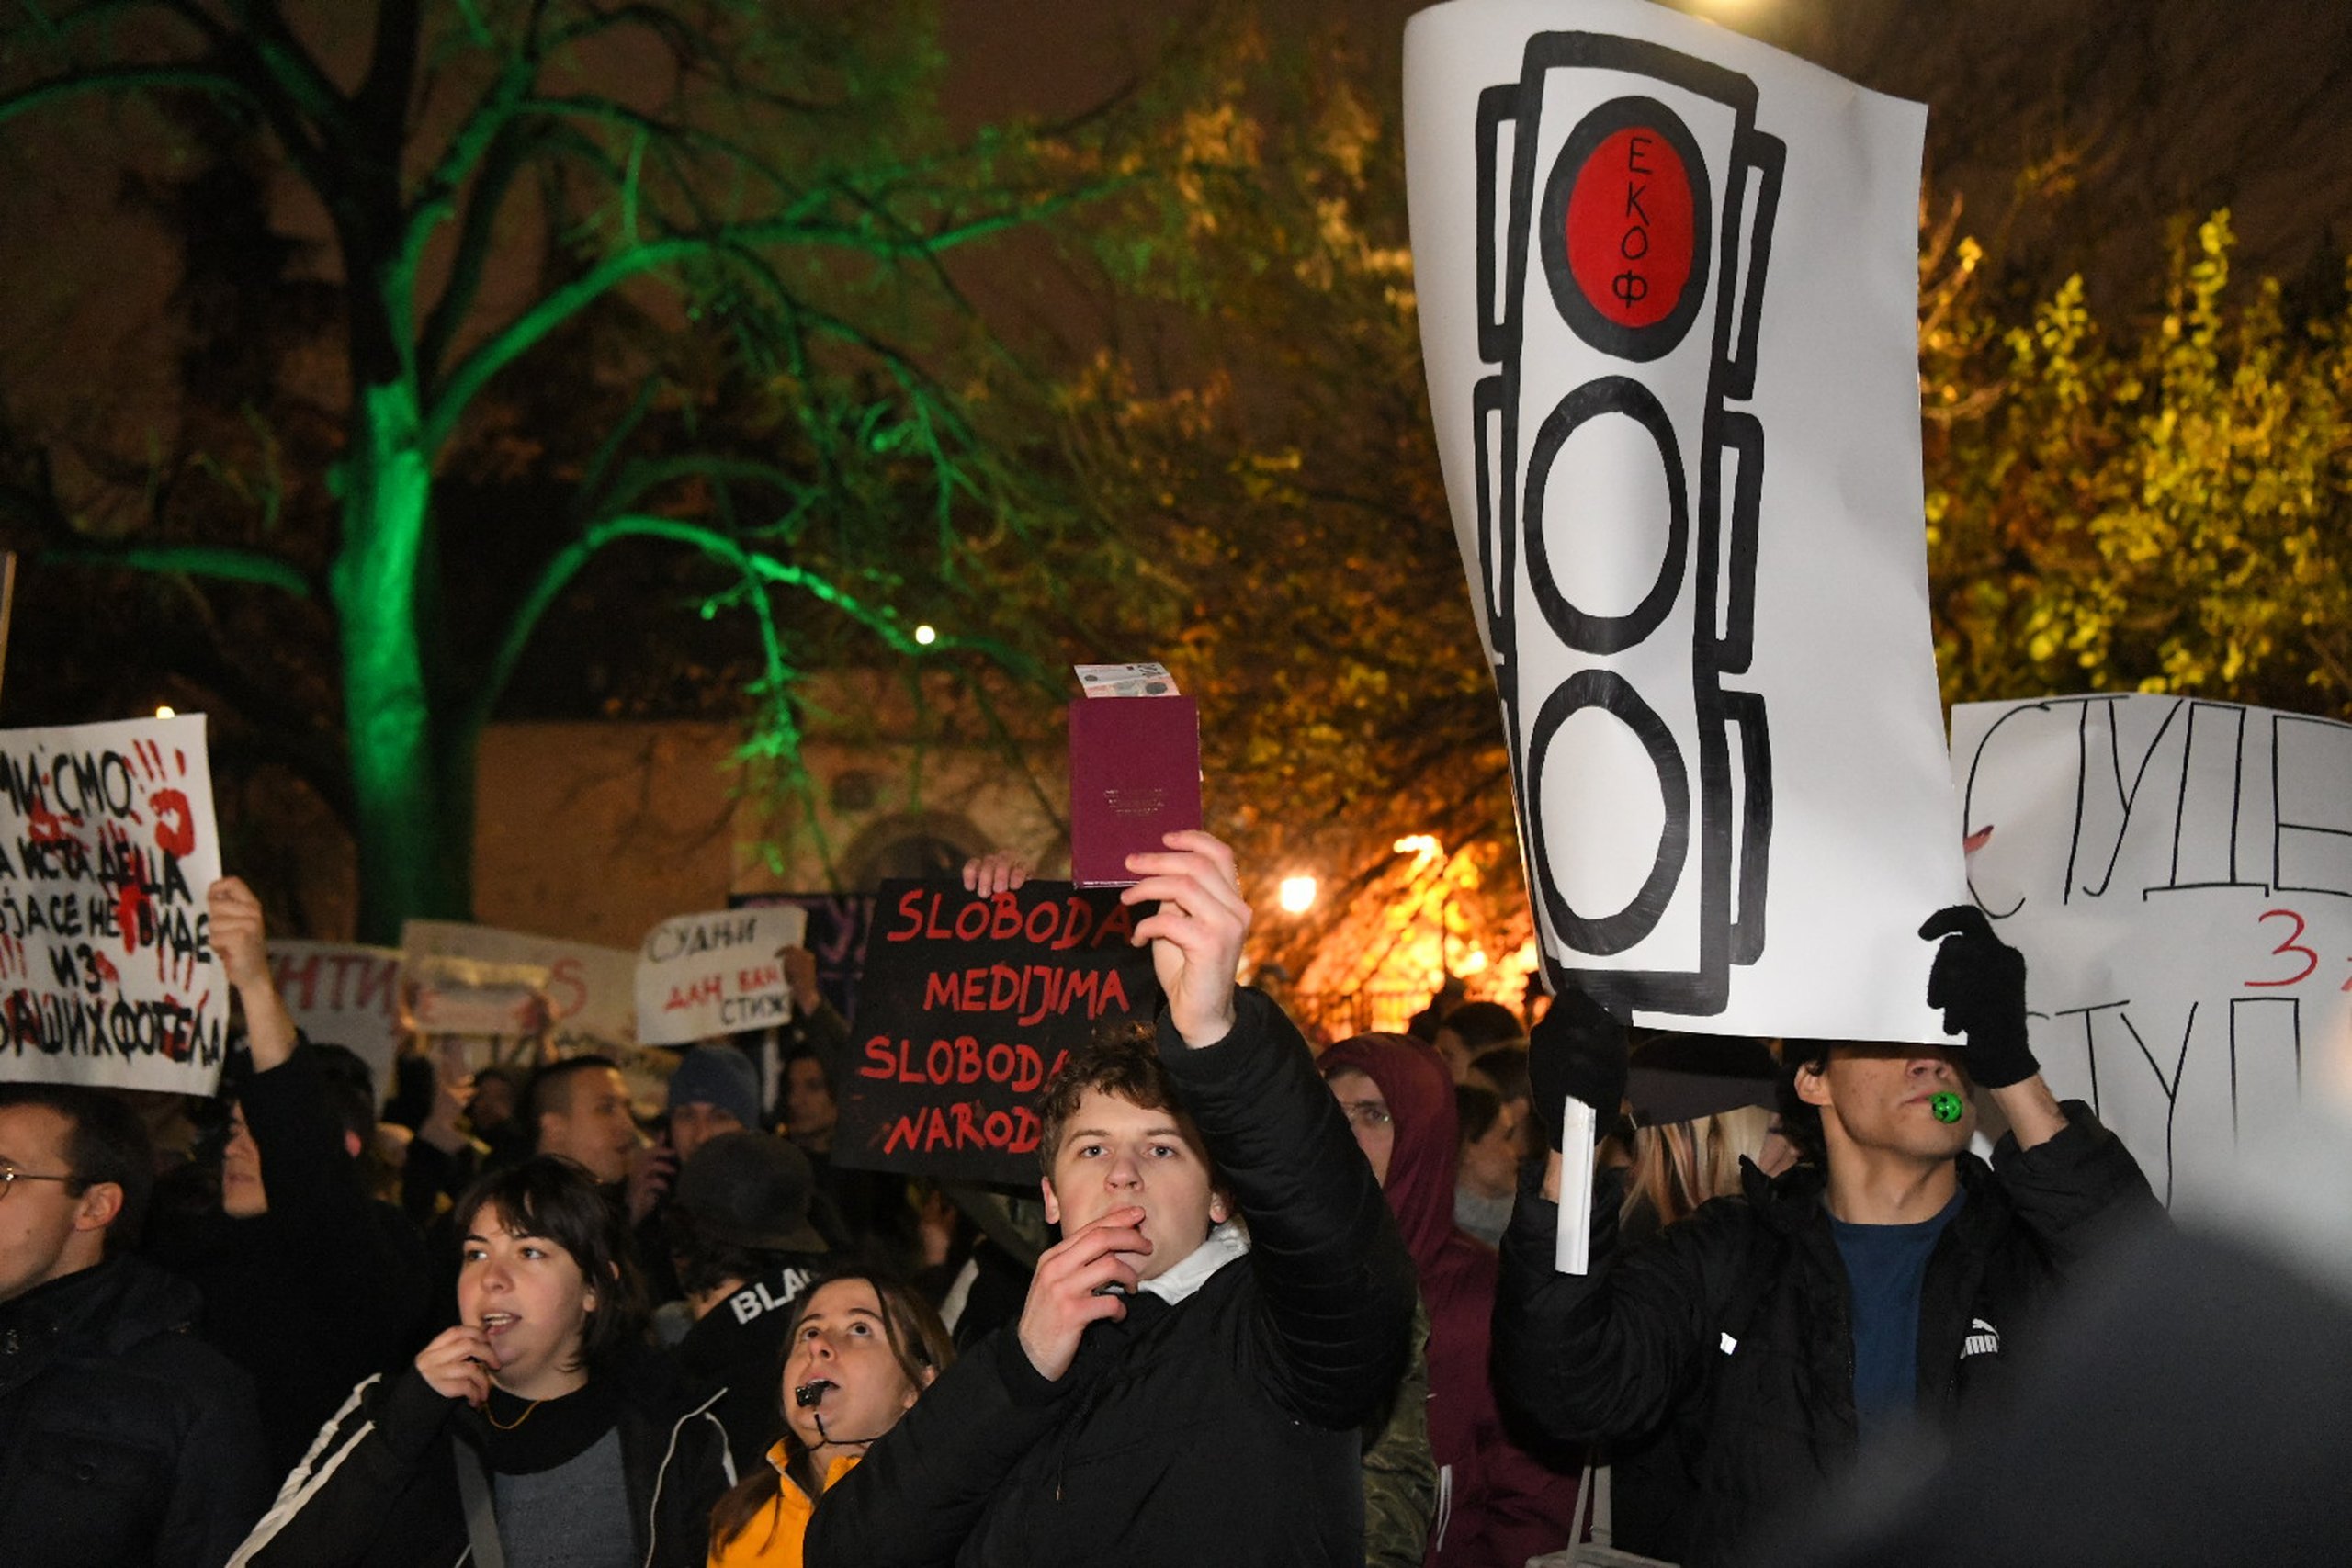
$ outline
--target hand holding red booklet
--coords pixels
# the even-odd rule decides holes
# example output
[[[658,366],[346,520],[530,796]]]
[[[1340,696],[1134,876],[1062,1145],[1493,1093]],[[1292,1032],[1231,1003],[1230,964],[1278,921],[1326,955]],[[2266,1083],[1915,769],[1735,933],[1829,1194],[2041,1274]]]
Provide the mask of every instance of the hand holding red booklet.
[[[1183,696],[1080,698],[1069,703],[1069,765],[1073,881],[1080,886],[1122,886],[1141,880],[1125,866],[1127,855],[1164,850],[1164,834],[1203,826],[1198,710],[1193,699]]]

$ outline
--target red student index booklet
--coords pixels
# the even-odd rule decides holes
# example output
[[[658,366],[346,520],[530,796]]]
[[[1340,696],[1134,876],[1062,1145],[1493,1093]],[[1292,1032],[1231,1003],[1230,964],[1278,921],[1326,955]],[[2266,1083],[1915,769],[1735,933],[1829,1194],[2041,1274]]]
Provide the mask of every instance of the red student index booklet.
[[[1202,827],[1200,743],[1197,705],[1190,696],[1079,698],[1069,703],[1073,882],[1081,886],[1124,886],[1141,880],[1125,867],[1127,855],[1164,850],[1163,834]]]

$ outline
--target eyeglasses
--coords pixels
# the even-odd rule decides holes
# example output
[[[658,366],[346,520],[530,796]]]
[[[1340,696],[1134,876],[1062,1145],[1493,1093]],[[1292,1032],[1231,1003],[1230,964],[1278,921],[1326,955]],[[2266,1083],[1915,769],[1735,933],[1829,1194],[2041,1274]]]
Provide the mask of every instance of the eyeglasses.
[[[1393,1122],[1392,1111],[1385,1105],[1377,1101],[1340,1101],[1340,1107],[1349,1121],[1357,1127],[1368,1131],[1390,1126]]]
[[[78,1181],[79,1178],[73,1175],[47,1175],[18,1170],[11,1167],[0,1166],[0,1200],[4,1200],[18,1180],[53,1181],[69,1184]]]

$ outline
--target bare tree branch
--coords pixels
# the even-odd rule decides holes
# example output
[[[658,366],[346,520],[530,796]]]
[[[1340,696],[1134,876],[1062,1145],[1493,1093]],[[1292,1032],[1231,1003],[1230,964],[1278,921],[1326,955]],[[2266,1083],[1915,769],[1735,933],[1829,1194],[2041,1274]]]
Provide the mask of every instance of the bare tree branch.
[[[96,94],[127,93],[158,89],[189,90],[243,99],[260,107],[260,102],[248,85],[232,74],[216,68],[190,65],[162,65],[92,68],[52,78],[0,97],[0,123],[53,102]]]
[[[58,546],[42,548],[38,556],[45,561],[117,566],[156,573],[194,575],[271,586],[305,601],[319,595],[311,578],[283,558],[266,552],[223,546],[126,544],[116,546]]]

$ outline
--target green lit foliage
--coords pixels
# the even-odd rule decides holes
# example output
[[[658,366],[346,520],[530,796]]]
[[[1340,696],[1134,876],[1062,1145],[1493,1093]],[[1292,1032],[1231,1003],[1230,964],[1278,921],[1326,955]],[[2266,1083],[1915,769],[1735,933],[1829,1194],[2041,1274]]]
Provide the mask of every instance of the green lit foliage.
[[[2352,522],[2352,313],[2340,302],[2312,321],[2290,321],[2276,281],[2232,284],[2229,214],[2179,227],[2156,312],[2136,332],[2116,334],[2092,320],[2080,278],[2069,278],[2020,321],[2003,329],[1971,297],[1959,265],[1945,278],[1943,335],[1922,338],[1929,424],[1928,502],[1940,669],[1949,699],[2002,698],[2088,689],[2179,692],[2305,710],[2352,710],[2352,582],[2347,582],[2347,526]]]
[[[245,1],[57,0],[0,27],[0,125],[96,101],[143,105],[266,189],[252,227],[267,231],[288,199],[326,240],[319,329],[268,358],[171,463],[156,505],[126,509],[58,491],[40,461],[18,462],[10,513],[54,570],[106,565],[166,574],[235,638],[297,637],[312,624],[344,716],[343,771],[322,792],[344,807],[359,850],[362,935],[392,938],[404,916],[467,912],[475,745],[551,613],[591,587],[601,558],[626,558],[634,576],[604,580],[605,604],[638,587],[744,626],[752,753],[797,779],[801,671],[840,659],[923,661],[972,677],[1034,678],[1072,618],[1127,558],[1086,513],[1039,482],[1034,454],[1051,421],[1034,378],[994,343],[947,269],[955,254],[1131,185],[1147,159],[1116,113],[1055,135],[1016,127],[954,140],[933,107],[941,62],[930,7],[906,0],[849,7],[784,6],[763,0]],[[14,432],[17,458],[71,434]],[[920,650],[909,630],[920,619],[955,629]],[[297,274],[282,256],[267,280],[285,299]],[[291,385],[336,389],[302,409]],[[313,374],[280,377],[307,353]]]

